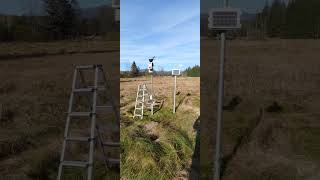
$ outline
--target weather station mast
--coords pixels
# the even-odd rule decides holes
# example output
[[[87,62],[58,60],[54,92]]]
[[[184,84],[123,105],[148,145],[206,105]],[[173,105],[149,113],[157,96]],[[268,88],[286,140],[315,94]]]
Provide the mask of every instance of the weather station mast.
[[[151,102],[153,99],[153,77],[154,67],[154,63],[155,57],[154,57],[150,59],[149,58],[148,69],[148,73],[149,73],[151,78],[150,81],[151,86],[150,93],[150,97],[149,95]]]
[[[208,23],[208,28],[213,31],[218,33],[220,36],[221,45],[220,46],[220,61],[219,70],[218,97],[217,116],[216,139],[216,146],[214,164],[214,180],[221,180],[221,169],[222,151],[221,153],[222,147],[222,138],[223,116],[223,109],[224,87],[224,77],[225,59],[226,37],[226,33],[233,30],[240,29],[241,27],[240,19],[241,13],[240,9],[232,8],[229,7],[229,0],[224,0],[224,8],[215,8],[210,10],[209,13]]]

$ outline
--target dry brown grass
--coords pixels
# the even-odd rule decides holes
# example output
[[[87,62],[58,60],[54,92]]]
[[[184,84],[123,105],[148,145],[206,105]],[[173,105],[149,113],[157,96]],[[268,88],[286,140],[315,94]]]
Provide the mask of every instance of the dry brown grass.
[[[319,120],[318,108],[320,100],[320,66],[319,59],[320,41],[310,40],[269,40],[267,41],[236,41],[228,42],[227,49],[225,93],[226,100],[225,105],[233,97],[238,96],[244,99],[234,111],[225,111],[224,134],[224,157],[229,157],[224,173],[224,179],[274,179],[306,179],[319,176],[315,175],[320,166],[319,145],[319,132],[316,127],[319,127]],[[202,174],[204,178],[212,175],[215,134],[217,85],[218,75],[218,63],[219,41],[207,40],[201,40],[201,116],[202,120],[201,137],[201,152]],[[239,147],[238,143],[258,113],[260,108],[266,108],[274,102],[278,102],[284,109],[282,113],[265,113],[265,117],[254,130],[247,141]],[[312,168],[305,164],[312,164]],[[237,151],[233,152],[236,147]]]
[[[13,58],[26,56],[30,57],[31,56],[54,55],[63,54],[79,53],[98,52],[115,52],[119,50],[120,41],[107,41],[102,39],[100,40],[82,40],[68,41],[46,42],[38,42],[34,43],[24,42],[18,42],[0,43],[0,59]]]
[[[119,52],[115,53],[85,54],[79,54],[55,56],[49,56],[38,58],[27,58],[7,60],[0,61],[0,102],[6,110],[14,113],[10,121],[4,121],[0,123],[0,173],[3,178],[16,177],[16,179],[42,179],[46,178],[55,179],[55,171],[58,166],[55,153],[60,153],[61,145],[65,123],[68,101],[71,89],[71,84],[74,66],[81,64],[102,64],[106,72],[110,75],[112,91],[116,102],[119,92]],[[34,44],[35,47],[39,46],[41,44]],[[53,46],[61,46],[61,43]],[[112,45],[114,48],[118,45]],[[47,152],[53,152],[48,154]]]
[[[147,85],[150,90],[150,77],[140,77],[138,78],[122,78],[120,84],[121,104],[126,104],[130,102],[135,101],[135,98],[137,90],[138,85],[143,83],[147,84]],[[154,77],[154,94],[161,99],[165,99],[165,101],[166,105],[170,105],[168,104],[172,102],[172,96],[174,79],[171,77]],[[200,96],[200,91],[199,86],[200,82],[200,78],[184,77],[178,77],[177,82],[177,92],[183,93],[185,95],[189,93],[193,95],[194,96]]]

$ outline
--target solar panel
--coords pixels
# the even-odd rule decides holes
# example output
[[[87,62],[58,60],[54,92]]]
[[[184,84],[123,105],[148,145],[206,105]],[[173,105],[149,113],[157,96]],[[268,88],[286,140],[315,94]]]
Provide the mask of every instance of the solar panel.
[[[209,13],[209,22],[208,26],[210,29],[225,30],[236,29],[241,28],[240,20],[241,12],[239,9],[229,8],[220,8],[218,9],[211,9]]]
[[[180,69],[172,69],[172,75],[175,76],[179,76],[180,74]]]

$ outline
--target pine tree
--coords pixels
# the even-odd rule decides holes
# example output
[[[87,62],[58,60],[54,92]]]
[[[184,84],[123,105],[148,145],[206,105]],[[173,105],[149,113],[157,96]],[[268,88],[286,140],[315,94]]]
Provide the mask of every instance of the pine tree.
[[[279,37],[283,32],[284,27],[285,23],[285,19],[286,7],[285,3],[280,0],[275,0],[272,4],[269,11],[268,22],[267,32],[270,37]]]
[[[131,66],[131,76],[134,77],[138,76],[140,72],[139,69],[136,64],[134,60]]]
[[[76,3],[77,5],[76,0],[72,0],[72,2],[68,0],[43,0],[44,4],[44,8],[47,15],[47,29],[54,37],[54,39],[62,39],[66,38],[71,37],[74,35],[75,30],[76,14],[76,9],[75,11],[74,6]]]

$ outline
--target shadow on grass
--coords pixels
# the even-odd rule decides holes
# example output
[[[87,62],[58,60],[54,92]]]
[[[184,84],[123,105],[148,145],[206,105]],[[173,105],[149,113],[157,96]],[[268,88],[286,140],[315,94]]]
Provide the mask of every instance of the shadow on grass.
[[[185,100],[188,95],[189,97],[189,94],[187,94],[181,98],[178,104],[175,109],[176,112],[178,109],[184,101]]]
[[[236,154],[237,154],[238,150],[247,143],[248,143],[249,139],[254,131],[258,126],[263,119],[264,117],[264,113],[263,108],[261,108],[257,117],[253,118],[253,120],[251,120],[251,124],[250,125],[245,131],[243,135],[238,138],[236,143],[231,153],[222,158],[221,173],[221,174],[222,179],[224,175],[229,164],[233,159]]]
[[[189,173],[190,173],[189,179],[192,180],[196,180],[200,179],[200,145],[200,116],[195,122],[193,126],[197,133],[196,134],[196,142],[193,156],[192,157],[192,163],[191,168]]]
[[[161,100],[160,105],[159,105],[157,109],[156,107],[156,111],[155,109],[154,114],[161,110],[163,108],[164,100]]]

